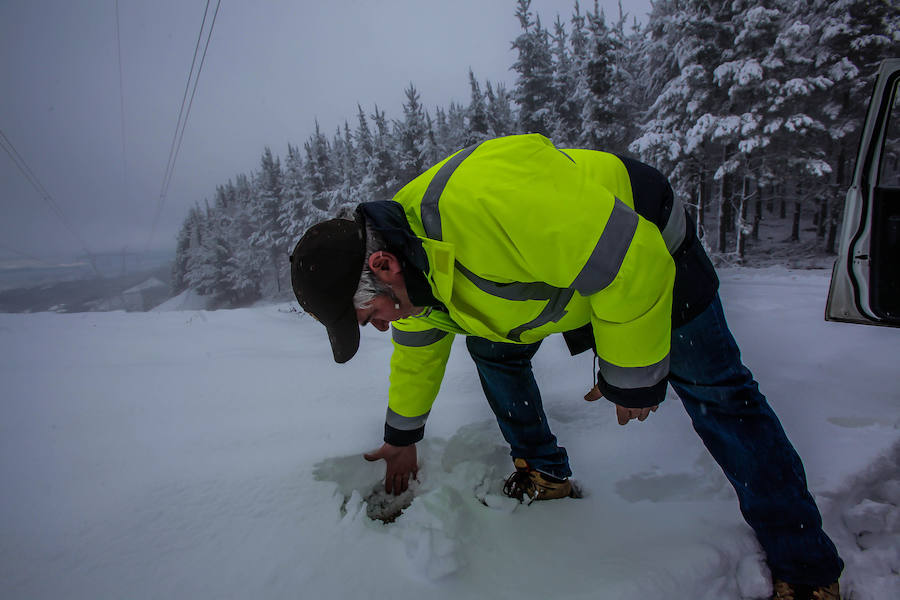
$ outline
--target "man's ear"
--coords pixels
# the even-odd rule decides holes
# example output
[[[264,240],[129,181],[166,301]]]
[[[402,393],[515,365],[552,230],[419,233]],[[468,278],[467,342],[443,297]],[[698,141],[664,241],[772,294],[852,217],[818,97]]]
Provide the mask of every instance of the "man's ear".
[[[377,278],[386,283],[393,284],[399,276],[402,270],[400,263],[396,256],[389,252],[383,251],[379,251],[370,255],[368,259],[368,265]]]

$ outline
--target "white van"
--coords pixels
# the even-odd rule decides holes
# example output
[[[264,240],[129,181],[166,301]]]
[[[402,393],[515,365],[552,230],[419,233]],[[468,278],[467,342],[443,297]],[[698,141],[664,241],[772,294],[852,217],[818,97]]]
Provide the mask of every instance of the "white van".
[[[826,320],[900,327],[900,58],[883,61],[880,69],[863,130],[852,183],[846,198],[838,258],[834,266],[825,314]]]

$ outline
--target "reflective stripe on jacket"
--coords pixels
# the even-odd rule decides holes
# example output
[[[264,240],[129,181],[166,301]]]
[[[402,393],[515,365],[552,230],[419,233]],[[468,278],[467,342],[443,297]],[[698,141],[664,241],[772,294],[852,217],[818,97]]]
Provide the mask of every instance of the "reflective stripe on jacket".
[[[599,377],[609,400],[631,406],[655,404],[662,400],[668,369],[674,266],[667,244],[677,246],[684,233],[683,211],[679,206],[672,227],[654,225],[636,213],[627,169],[615,155],[587,150],[558,150],[543,136],[532,134],[488,140],[449,157],[406,185],[393,199],[401,204],[412,232],[421,239],[430,270],[426,273],[433,294],[448,310],[394,322],[386,441],[408,443],[421,439],[422,427],[440,386],[454,332],[503,342],[532,343],[554,333],[569,331],[591,323],[601,368]]]

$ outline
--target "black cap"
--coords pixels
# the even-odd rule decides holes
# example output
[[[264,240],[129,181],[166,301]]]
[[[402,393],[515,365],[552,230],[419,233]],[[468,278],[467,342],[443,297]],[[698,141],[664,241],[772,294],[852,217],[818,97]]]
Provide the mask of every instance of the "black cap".
[[[343,363],[351,359],[358,350],[360,338],[359,328],[353,298],[358,287],[365,257],[365,246],[364,231],[357,222],[345,219],[333,219],[318,224],[308,229],[298,242],[291,256],[291,279],[294,292],[301,307],[326,327],[336,363]]]

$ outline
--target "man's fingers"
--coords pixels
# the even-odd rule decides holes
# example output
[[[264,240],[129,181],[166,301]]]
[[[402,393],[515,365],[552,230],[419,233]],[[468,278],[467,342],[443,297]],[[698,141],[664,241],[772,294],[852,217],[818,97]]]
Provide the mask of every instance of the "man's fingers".
[[[616,405],[616,414],[619,425],[626,425],[631,419],[636,419],[642,422],[647,419],[651,412],[658,410],[658,405],[641,409],[633,409]]]
[[[379,460],[383,458],[378,450],[370,452],[363,455],[366,460],[371,462]]]
[[[603,397],[602,393],[596,385],[583,397],[585,401],[593,402]]]

